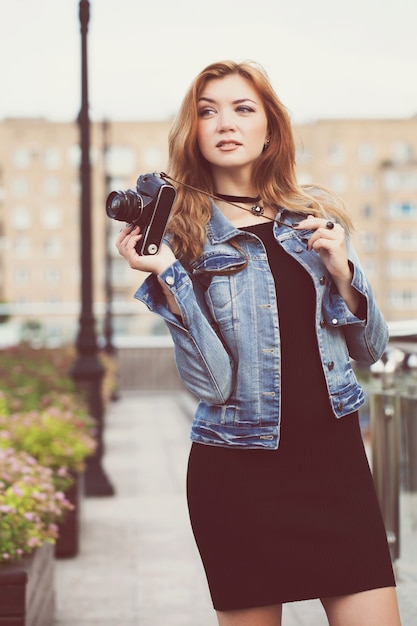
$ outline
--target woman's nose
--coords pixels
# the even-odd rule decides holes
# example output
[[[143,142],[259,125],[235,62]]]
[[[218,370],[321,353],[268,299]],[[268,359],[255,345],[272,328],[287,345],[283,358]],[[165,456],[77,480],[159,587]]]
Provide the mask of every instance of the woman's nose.
[[[234,131],[236,128],[235,122],[231,116],[227,114],[224,114],[219,116],[218,121],[218,130],[221,132],[225,132]]]

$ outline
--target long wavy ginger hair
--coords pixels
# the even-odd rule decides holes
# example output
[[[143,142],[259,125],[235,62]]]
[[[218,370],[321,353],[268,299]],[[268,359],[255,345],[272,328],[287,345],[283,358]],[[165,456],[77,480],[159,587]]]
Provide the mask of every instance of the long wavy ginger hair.
[[[332,216],[350,229],[352,224],[341,200],[337,195],[319,186],[304,186],[297,183],[295,172],[295,146],[290,119],[287,111],[274,91],[264,70],[253,62],[238,63],[231,61],[215,62],[203,69],[190,86],[169,134],[169,154],[168,173],[174,180],[185,184],[177,184],[177,196],[168,228],[174,253],[185,261],[192,261],[201,254],[206,237],[206,225],[211,217],[212,205],[207,194],[213,195],[215,191],[210,165],[202,155],[197,142],[197,129],[198,119],[197,102],[208,80],[220,79],[236,73],[248,80],[260,95],[266,112],[270,142],[254,164],[253,175],[257,191],[266,205],[283,207],[302,213],[326,217]]]

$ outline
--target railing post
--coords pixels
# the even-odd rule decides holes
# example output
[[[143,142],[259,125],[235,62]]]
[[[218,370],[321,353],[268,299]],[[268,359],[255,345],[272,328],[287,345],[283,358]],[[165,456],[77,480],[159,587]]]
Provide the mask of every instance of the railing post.
[[[400,489],[399,470],[400,448],[400,420],[401,398],[395,390],[372,393],[370,400],[370,419],[372,462],[372,470],[377,493],[384,520],[392,561],[398,560],[400,552],[400,534],[399,505]]]
[[[401,398],[401,403],[402,419],[401,423],[402,427],[402,445],[403,453],[402,476],[402,481],[403,489],[408,492],[417,492],[417,395],[403,395]]]

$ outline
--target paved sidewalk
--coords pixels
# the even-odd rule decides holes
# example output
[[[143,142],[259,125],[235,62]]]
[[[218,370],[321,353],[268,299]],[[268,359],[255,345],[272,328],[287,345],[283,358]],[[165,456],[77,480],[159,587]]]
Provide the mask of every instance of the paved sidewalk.
[[[80,553],[76,558],[56,561],[57,608],[55,626],[216,626],[217,622],[212,608],[204,574],[190,528],[185,496],[185,477],[189,446],[189,417],[184,395],[153,395],[124,393],[120,400],[111,405],[106,418],[104,467],[116,491],[115,496],[107,498],[85,498],[83,502]],[[327,621],[318,600],[284,605],[283,626],[327,626]],[[404,626],[415,626],[417,622],[417,576],[414,568],[405,564],[398,589]]]

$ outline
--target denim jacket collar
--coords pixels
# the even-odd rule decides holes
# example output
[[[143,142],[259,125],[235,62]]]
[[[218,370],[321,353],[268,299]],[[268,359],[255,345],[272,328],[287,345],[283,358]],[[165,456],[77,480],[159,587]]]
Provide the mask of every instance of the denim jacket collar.
[[[240,234],[242,231],[231,223],[224,215],[212,200],[212,216],[207,226],[207,236],[210,243],[215,244],[223,243]],[[292,212],[286,209],[281,209],[277,216],[281,224],[275,223],[276,227],[286,224],[290,227],[292,223],[303,220],[305,216],[298,213]]]

